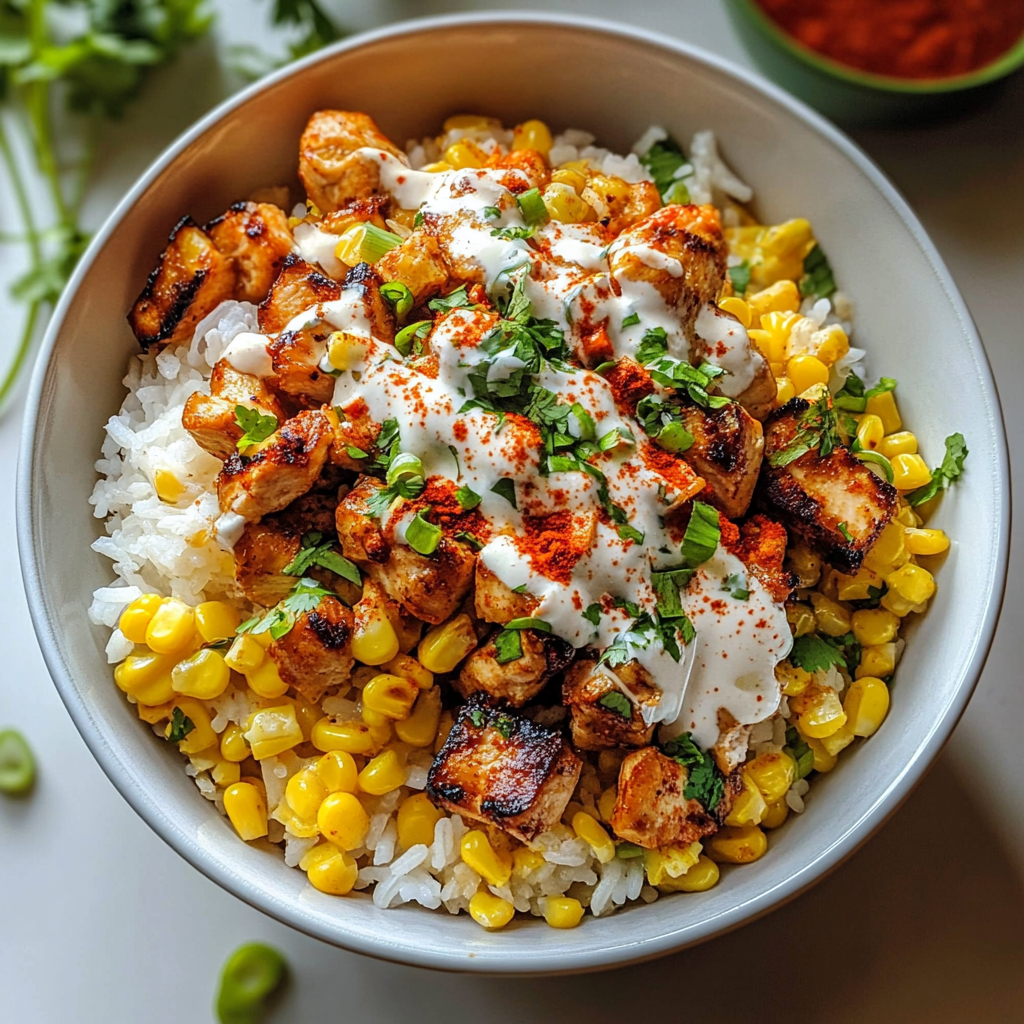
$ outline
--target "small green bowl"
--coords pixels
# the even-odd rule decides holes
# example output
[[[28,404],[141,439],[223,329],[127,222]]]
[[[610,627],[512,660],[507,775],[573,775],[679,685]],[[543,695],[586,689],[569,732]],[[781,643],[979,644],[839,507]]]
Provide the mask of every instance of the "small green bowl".
[[[909,79],[885,76],[857,70],[826,57],[804,45],[785,32],[754,0],[727,0],[726,6],[731,19],[746,49],[765,74],[830,118],[845,125],[860,126],[880,126],[939,119],[959,112],[983,99],[996,83],[1024,66],[1024,36],[996,60],[968,74],[932,79]]]

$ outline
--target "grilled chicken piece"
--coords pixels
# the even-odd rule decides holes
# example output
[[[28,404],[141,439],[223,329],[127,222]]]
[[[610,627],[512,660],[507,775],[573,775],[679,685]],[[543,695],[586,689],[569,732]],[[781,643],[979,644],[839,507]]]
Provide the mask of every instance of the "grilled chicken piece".
[[[530,617],[538,603],[538,599],[527,594],[517,594],[503,582],[478,559],[475,571],[475,609],[477,617],[486,622],[504,624],[516,618]]]
[[[332,439],[332,432],[327,417],[320,411],[304,411],[288,420],[252,458],[234,453],[228,458],[217,480],[218,497],[221,511],[234,513],[251,522],[282,509],[313,487],[323,469]]]
[[[235,204],[224,214],[207,224],[206,231],[219,251],[233,260],[236,275],[234,295],[238,299],[258,304],[265,299],[280,271],[285,259],[294,249],[294,241],[286,213],[278,207],[267,203],[244,202]]]
[[[689,500],[702,492],[705,487],[705,482],[682,456],[671,453],[652,443],[643,442],[639,449],[639,453],[647,469],[657,474],[660,478],[663,497],[666,507],[663,515],[667,517],[681,510]]]
[[[740,558],[751,572],[768,591],[776,602],[781,603],[787,600],[797,581],[792,573],[783,568],[788,540],[787,532],[783,526],[762,514],[755,514],[737,527],[726,521],[722,523],[721,541],[729,552]]]
[[[309,197],[324,214],[336,210],[351,199],[365,198],[380,191],[379,165],[356,152],[361,148],[368,147],[390,154],[402,163],[406,162],[405,156],[380,130],[374,121],[364,113],[329,110],[313,113],[304,129],[300,141],[299,176]]]
[[[418,305],[441,293],[449,279],[449,272],[435,238],[423,231],[416,231],[402,243],[385,254],[373,267],[384,281],[400,281],[408,287],[413,296],[414,304]]]
[[[383,195],[374,195],[367,198],[349,200],[336,210],[325,214],[319,222],[319,227],[327,233],[341,235],[349,228],[360,223],[369,223],[386,231],[386,220],[390,198]]]
[[[853,574],[860,566],[865,555],[897,510],[897,492],[891,485],[877,477],[843,446],[838,446],[824,459],[814,448],[786,466],[771,467],[771,455],[787,449],[800,428],[799,420],[810,407],[806,401],[795,398],[771,415],[765,423],[765,459],[757,490],[757,503],[822,554],[831,565],[843,572]]]
[[[374,564],[386,564],[392,551],[378,522],[370,513],[367,503],[384,484],[372,477],[362,476],[341,500],[336,511],[336,528],[344,556],[364,567]]]
[[[489,157],[486,166],[491,168],[521,171],[527,183],[518,191],[524,191],[530,188],[544,189],[550,181],[550,170],[548,162],[540,152],[532,149],[520,149],[503,153],[496,151]],[[518,194],[517,187],[512,187],[512,191]],[[518,182],[512,181],[514,186],[518,186]]]
[[[340,298],[352,302],[357,308],[360,315],[366,319],[373,337],[378,341],[393,342],[395,335],[395,321],[393,307],[380,293],[380,288],[385,279],[378,271],[376,267],[366,263],[360,263],[351,269],[346,276],[342,286]]]
[[[583,764],[557,730],[536,724],[499,702],[480,694],[470,699],[461,709],[444,745],[436,756],[428,776],[426,791],[435,805],[467,818],[489,823],[528,843],[559,822],[575,787]]]
[[[738,518],[745,514],[751,502],[761,466],[764,444],[761,424],[738,405],[731,404],[716,410],[707,410],[694,406],[682,408],[683,424],[694,438],[694,444],[681,455],[707,483],[705,498],[729,518]]]
[[[503,663],[499,662],[494,637],[473,652],[463,664],[460,675],[453,685],[464,697],[482,691],[493,697],[505,699],[514,707],[521,707],[540,691],[553,676],[570,664],[574,655],[573,647],[559,638],[533,630],[519,630],[522,657]]]
[[[167,245],[128,316],[129,323],[143,350],[156,343],[185,341],[191,338],[197,324],[221,302],[233,296],[236,277],[233,261],[218,250],[209,236],[189,217],[185,217],[173,228]]]
[[[354,662],[351,647],[353,628],[353,612],[336,598],[324,596],[314,610],[298,615],[292,628],[280,638],[271,642],[267,652],[275,663],[282,680],[308,701],[317,704],[327,690],[348,681]]]
[[[357,397],[344,407],[325,407],[325,411],[331,419],[334,435],[329,457],[332,465],[356,472],[360,472],[366,463],[365,457],[354,457],[348,452],[351,446],[362,452],[369,453],[374,449],[381,427],[371,419],[367,405],[361,397]]]
[[[722,289],[726,272],[726,248],[718,211],[712,206],[669,205],[622,233],[610,249],[609,262],[613,279],[645,282],[653,286],[679,315],[687,337],[693,342],[696,317],[704,304],[715,301]],[[683,272],[674,277],[669,268],[650,266],[648,253],[652,249],[679,263]]]
[[[652,683],[649,675],[635,660],[619,667],[614,672],[599,666],[595,660],[585,660],[576,663],[567,670],[562,692],[563,703],[571,710],[572,741],[576,749],[593,751],[625,747],[641,747],[650,743],[654,728],[645,724],[641,712],[641,705],[656,705],[661,693]],[[626,717],[612,706],[602,703],[611,694],[619,694],[630,706],[630,716]],[[630,700],[617,683],[622,684],[634,697]]]
[[[629,754],[621,764],[616,801],[610,824],[616,836],[650,850],[667,845],[688,845],[716,831],[728,810],[728,794],[716,811],[716,817],[712,817],[696,799],[686,799],[684,793],[689,771],[676,761],[662,754],[654,747],[648,746]]]
[[[241,405],[274,415],[280,424],[286,417],[280,404],[261,378],[235,370],[226,360],[221,360],[214,367],[210,381],[211,394],[193,393],[185,402],[181,423],[202,448],[223,461],[236,451],[237,442],[244,434],[237,422],[236,406]]]
[[[618,191],[625,183],[620,179],[612,178],[618,189],[613,193],[599,185],[600,180],[591,176],[582,196],[595,209],[598,219],[603,223],[607,217],[607,227],[613,235],[617,235],[654,214],[662,208],[661,198],[656,185],[648,180],[628,185],[628,191],[624,196]]]
[[[291,321],[301,313],[321,303],[337,299],[340,294],[340,284],[326,276],[295,254],[291,254],[284,259],[281,271],[258,310],[258,321],[261,332],[269,335],[283,331]]]
[[[719,739],[710,751],[723,774],[728,776],[746,760],[751,726],[741,724],[724,708],[719,708],[717,716],[719,731]]]

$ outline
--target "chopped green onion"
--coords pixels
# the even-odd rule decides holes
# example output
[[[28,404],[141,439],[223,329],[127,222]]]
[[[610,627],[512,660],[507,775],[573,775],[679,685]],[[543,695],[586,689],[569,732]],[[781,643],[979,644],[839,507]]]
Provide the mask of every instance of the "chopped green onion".
[[[32,789],[35,779],[35,760],[28,744],[20,732],[13,729],[0,730],[0,792],[10,796],[23,796]]]
[[[432,321],[425,320],[410,324],[397,333],[395,340],[395,346],[403,356],[408,356],[414,347],[414,343],[425,338],[432,326]]]
[[[441,529],[424,518],[424,510],[419,510],[406,528],[406,542],[413,550],[422,555],[428,556],[434,553],[443,537]]]
[[[401,480],[410,480],[417,479],[421,481],[425,479],[424,469],[421,460],[415,455],[408,453],[399,453],[391,462],[387,470],[386,483],[390,486]]]
[[[368,223],[365,223],[346,232],[339,244],[339,259],[350,266],[354,266],[360,263],[374,264],[388,252],[402,243],[403,239],[397,235]]]
[[[391,281],[381,285],[380,294],[393,306],[397,319],[402,320],[406,316],[413,306],[413,296],[409,288],[404,284],[398,281]]]
[[[691,517],[685,532],[682,547],[682,555],[689,568],[695,568],[712,557],[717,549],[721,532],[718,512],[712,507],[699,501],[693,501]]]
[[[893,470],[890,460],[878,452],[866,450],[861,450],[854,453],[860,461],[873,463],[880,466],[887,481],[892,485],[894,478]]]
[[[751,268],[748,260],[743,260],[741,263],[728,269],[728,275],[732,283],[735,292],[741,296],[745,293],[749,285],[751,277]]]
[[[622,842],[616,845],[616,857],[620,859],[631,859],[641,857],[645,855],[646,851],[641,847],[629,842]]]
[[[539,188],[532,188],[518,196],[516,200],[523,217],[527,225],[542,225],[548,221],[549,215]]]
[[[465,510],[470,510],[477,507],[483,498],[467,486],[462,486],[456,490],[455,495],[456,499],[461,507]]]
[[[480,551],[485,546],[475,535],[467,531],[460,531],[454,534],[454,540],[463,542],[470,546],[475,551]]]
[[[238,948],[227,961],[222,971],[216,1003],[217,1016],[220,1024],[256,1024],[264,1018],[267,1001],[283,982],[287,967],[286,962],[278,951],[262,943],[249,943]]]

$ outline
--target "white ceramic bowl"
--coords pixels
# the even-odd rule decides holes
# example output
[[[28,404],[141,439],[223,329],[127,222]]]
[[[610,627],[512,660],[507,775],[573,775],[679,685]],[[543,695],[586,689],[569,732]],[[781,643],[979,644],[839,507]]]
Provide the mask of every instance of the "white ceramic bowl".
[[[185,858],[227,890],[282,921],[342,947],[409,964],[459,970],[498,972],[570,972],[653,957],[734,928],[801,892],[858,847],[904,799],[946,742],[978,679],[997,620],[1008,549],[1009,498],[1006,448],[995,389],[980,341],[948,273],[912,212],[869,160],[824,120],[762,80],[691,47],[618,26],[567,18],[493,15],[413,22],[347,41],[258,84],[217,109],[178,140],[137,183],[96,237],[53,316],[32,384],[19,477],[19,542],[29,601],[43,654],[63,700],[102,768],[140,815]],[[684,142],[697,129],[714,127],[729,162],[756,189],[758,209],[768,223],[799,215],[810,218],[845,291],[858,302],[857,339],[870,353],[870,371],[898,377],[901,408],[931,462],[939,459],[945,434],[962,429],[971,450],[966,475],[944,499],[935,521],[954,538],[931,609],[914,631],[885,727],[845,755],[838,771],[817,781],[806,812],[772,835],[770,853],[754,866],[731,870],[711,892],[663,898],[565,932],[527,921],[490,935],[468,919],[412,907],[380,912],[366,896],[340,899],[319,894],[277,855],[244,845],[184,774],[179,754],[142,727],[114,685],[103,652],[106,631],[90,626],[85,614],[93,589],[112,580],[109,563],[89,549],[101,530],[88,505],[105,420],[120,407],[125,360],[136,346],[123,318],[174,224],[187,211],[202,222],[260,186],[293,180],[299,132],[312,110],[333,106],[370,112],[396,141],[428,134],[451,112],[469,109],[495,114],[510,124],[534,115],[557,127],[586,127],[611,149],[624,152],[648,125],[658,122]]]

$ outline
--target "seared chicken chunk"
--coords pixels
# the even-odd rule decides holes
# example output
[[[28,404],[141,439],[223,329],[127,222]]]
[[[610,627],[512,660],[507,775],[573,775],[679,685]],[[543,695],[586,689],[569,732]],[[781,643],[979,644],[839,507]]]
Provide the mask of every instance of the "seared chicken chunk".
[[[620,767],[616,802],[610,823],[615,835],[650,850],[667,845],[688,845],[718,830],[719,824],[696,799],[686,799],[684,793],[689,771],[675,760],[662,754],[655,747],[645,747],[628,755]],[[727,812],[727,808],[722,808],[721,819]]]
[[[218,250],[232,259],[235,270],[235,298],[257,304],[264,300],[280,271],[285,259],[294,249],[294,241],[286,213],[278,207],[267,203],[244,202],[235,204],[224,214],[207,225],[206,230]]]
[[[785,602],[797,582],[792,574],[783,568],[788,538],[784,527],[761,514],[756,514],[742,523],[738,529],[731,523],[722,523],[722,544],[733,554],[740,558],[751,572],[762,584],[779,604]]]
[[[728,776],[746,760],[750,735],[752,726],[741,724],[725,708],[720,708],[717,715],[719,730],[719,738],[710,751],[722,773]]]
[[[516,593],[504,583],[478,559],[475,571],[475,591],[474,596],[476,616],[486,622],[504,624],[516,618],[530,617],[537,605],[538,599],[527,594]]]
[[[877,477],[845,447],[837,445],[825,459],[820,457],[818,449],[812,449],[785,466],[772,467],[771,455],[783,452],[792,444],[810,407],[806,401],[795,398],[771,415],[765,425],[765,462],[757,489],[758,502],[769,514],[780,520],[822,554],[831,565],[843,572],[856,573],[865,555],[897,510],[897,492],[891,485]]]
[[[493,697],[506,699],[512,706],[521,707],[540,691],[551,677],[566,667],[572,660],[574,653],[572,646],[557,637],[534,630],[518,630],[522,653],[520,657],[503,663],[498,660],[498,651],[493,638],[473,652],[465,662],[454,686],[466,698],[476,692],[484,692]]]
[[[274,334],[283,331],[291,321],[301,313],[321,303],[337,299],[340,294],[340,285],[292,253],[283,262],[281,271],[267,296],[258,308],[258,320],[261,333]]]
[[[648,673],[634,660],[612,671],[599,666],[596,660],[582,660],[567,669],[562,691],[563,704],[570,708],[572,737],[575,748],[582,750],[601,750],[619,747],[640,747],[650,743],[654,727],[644,722],[640,708],[645,705],[657,705],[661,692],[653,685]],[[616,693],[623,699],[608,698]],[[630,696],[623,692],[622,686],[629,691]],[[628,715],[622,712],[628,708]]]
[[[227,460],[217,480],[218,498],[222,512],[234,512],[250,522],[283,508],[311,489],[323,469],[332,439],[332,432],[326,416],[320,411],[304,411],[286,422],[252,458],[235,453]]]
[[[344,406],[325,407],[325,411],[331,419],[334,435],[329,457],[332,465],[360,473],[367,459],[357,453],[350,453],[349,448],[356,448],[359,452],[368,453],[373,450],[381,428],[371,417],[365,401],[359,396]]]
[[[380,191],[379,165],[358,152],[363,146],[382,151],[402,163],[406,162],[405,156],[380,130],[372,118],[364,113],[330,110],[313,113],[304,129],[300,141],[299,175],[310,199],[324,213],[336,210],[351,199],[365,198]]]
[[[559,822],[578,780],[583,764],[557,730],[536,724],[499,702],[477,694],[462,707],[447,739],[435,759],[428,776],[426,791],[435,805],[468,818],[492,824],[527,843]]]
[[[353,628],[353,612],[335,597],[323,596],[314,610],[298,615],[292,628],[280,638],[271,642],[267,652],[275,663],[282,680],[294,689],[309,702],[318,703],[328,689],[348,681],[354,662],[351,647]]]
[[[449,279],[449,272],[436,239],[423,231],[416,231],[401,244],[389,251],[373,267],[384,281],[399,281],[408,287],[413,297],[414,304],[419,305],[442,292]]]
[[[220,252],[207,234],[189,217],[185,217],[173,229],[167,245],[128,316],[129,323],[143,350],[156,343],[190,340],[197,324],[221,302],[233,296],[236,276],[232,259]]]
[[[628,185],[625,197],[621,193],[621,181],[614,181],[618,187],[613,193],[599,183],[610,179],[590,177],[582,197],[589,202],[602,222],[607,218],[607,228],[614,236],[649,217],[662,208],[661,198],[656,185],[650,181],[643,181]]]

